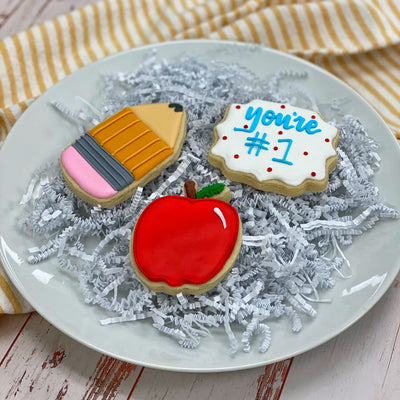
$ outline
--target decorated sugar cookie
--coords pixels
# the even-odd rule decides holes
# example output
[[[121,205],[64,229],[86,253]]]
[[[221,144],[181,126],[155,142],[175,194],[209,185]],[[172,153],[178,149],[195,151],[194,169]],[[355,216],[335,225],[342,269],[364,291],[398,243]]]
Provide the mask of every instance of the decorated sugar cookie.
[[[158,176],[160,172],[175,161],[179,156],[186,133],[186,113],[181,105],[173,103],[161,103],[133,106],[122,110],[87,132],[62,152],[60,159],[63,175],[70,189],[81,198],[91,204],[109,207],[117,204],[129,198],[135,192],[137,187],[144,185]]]
[[[337,161],[336,147],[339,139],[339,132],[337,128],[325,122],[319,114],[313,111],[299,108],[286,104],[282,104],[258,100],[254,100],[246,104],[233,104],[228,108],[222,121],[215,126],[213,134],[213,143],[210,149],[208,157],[210,163],[220,168],[224,175],[231,180],[246,183],[260,190],[276,192],[285,195],[296,196],[306,192],[321,192],[327,188],[329,173],[335,168]]]
[[[240,219],[236,209],[226,202],[215,198],[205,198],[201,199],[177,196],[166,196],[157,199],[148,205],[140,216],[133,231],[130,248],[131,262],[139,279],[150,289],[156,292],[162,292],[173,295],[180,293],[187,294],[201,294],[216,286],[228,273],[232,267],[238,255],[242,240],[242,229]]]

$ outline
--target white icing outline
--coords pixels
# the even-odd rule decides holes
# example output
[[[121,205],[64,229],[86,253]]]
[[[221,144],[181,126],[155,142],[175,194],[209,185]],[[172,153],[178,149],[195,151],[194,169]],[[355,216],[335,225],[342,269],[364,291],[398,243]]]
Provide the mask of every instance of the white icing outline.
[[[220,219],[223,225],[223,228],[226,229],[227,227],[226,220],[220,208],[216,207],[215,207],[213,211],[215,212],[215,213]]]

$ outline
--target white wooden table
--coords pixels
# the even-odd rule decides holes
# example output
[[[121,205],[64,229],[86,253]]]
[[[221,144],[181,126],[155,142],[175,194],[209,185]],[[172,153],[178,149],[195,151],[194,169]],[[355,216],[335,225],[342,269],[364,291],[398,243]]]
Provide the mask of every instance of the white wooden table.
[[[188,399],[192,400],[207,399],[215,400],[228,399],[291,399],[330,399],[334,400],[361,399],[399,400],[400,396],[400,279],[398,276],[393,285],[381,300],[367,315],[345,332],[322,346],[292,359],[267,366],[243,371],[215,374],[188,374],[159,371],[122,362],[90,350],[61,333],[37,314],[9,316],[0,316],[0,399],[55,399],[59,400],[136,399]],[[0,39],[42,21],[95,1],[91,0],[0,0]]]

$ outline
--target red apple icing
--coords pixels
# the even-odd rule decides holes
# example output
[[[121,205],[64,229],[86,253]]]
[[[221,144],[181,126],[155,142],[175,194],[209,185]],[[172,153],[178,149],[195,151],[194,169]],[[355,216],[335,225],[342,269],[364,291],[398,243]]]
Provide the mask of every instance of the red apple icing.
[[[234,248],[237,240],[239,229],[239,216],[234,207],[223,201],[215,199],[194,199],[177,196],[167,196],[155,200],[147,206],[139,218],[134,231],[133,244],[133,252],[136,263],[141,272],[151,281],[163,281],[172,286],[179,286],[186,283],[197,284],[203,284],[212,278],[224,267]]]

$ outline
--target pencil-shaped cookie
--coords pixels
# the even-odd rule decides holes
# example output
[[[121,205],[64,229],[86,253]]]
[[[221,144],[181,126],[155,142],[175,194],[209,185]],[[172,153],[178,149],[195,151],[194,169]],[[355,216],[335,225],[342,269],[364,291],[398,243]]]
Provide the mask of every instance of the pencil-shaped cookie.
[[[158,176],[160,172],[175,161],[179,156],[186,132],[186,113],[181,105],[173,103],[159,103],[134,106],[122,110],[104,121],[86,133],[64,150],[61,155],[60,160],[63,175],[70,189],[81,198],[91,204],[109,207],[117,204],[127,199],[136,191],[137,187],[142,186]]]

